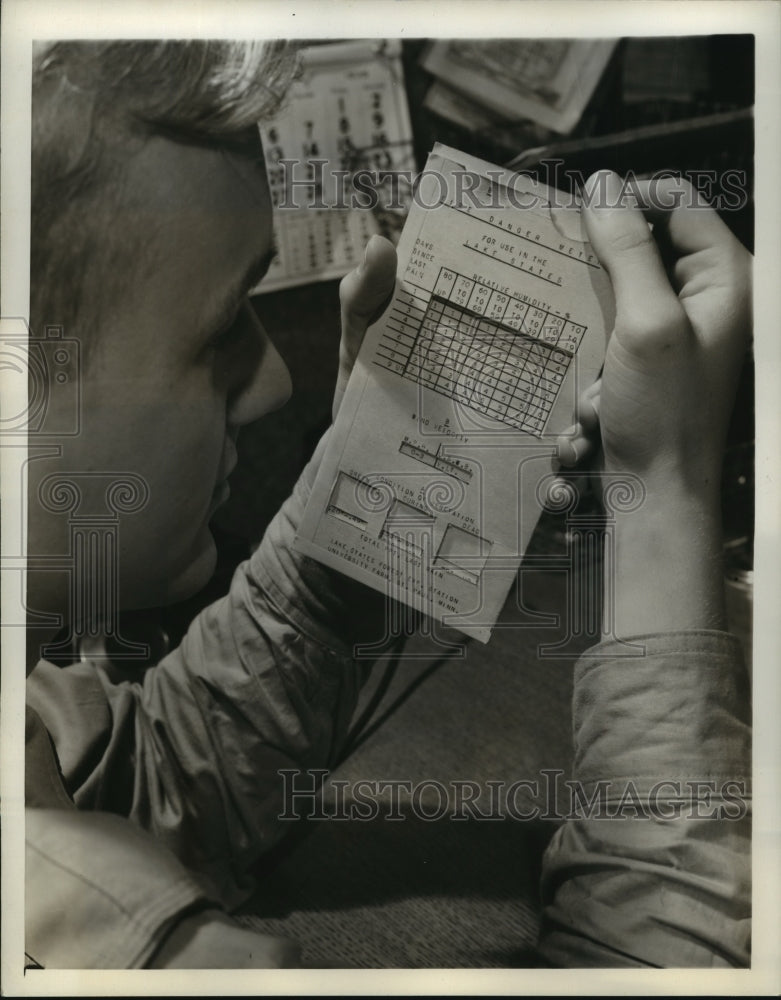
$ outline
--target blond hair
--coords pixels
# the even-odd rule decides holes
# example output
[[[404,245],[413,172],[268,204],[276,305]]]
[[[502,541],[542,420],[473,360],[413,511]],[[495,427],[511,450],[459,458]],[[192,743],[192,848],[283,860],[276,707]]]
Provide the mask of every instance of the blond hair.
[[[156,130],[211,142],[253,129],[276,112],[296,71],[295,50],[283,41],[61,41],[36,43],[33,54],[31,275],[31,330],[39,336],[47,324],[64,325],[68,334],[79,337],[87,349],[106,308],[110,307],[117,273],[127,280],[141,249],[130,244],[126,234],[111,232],[112,199],[121,186],[124,164],[132,145]]]

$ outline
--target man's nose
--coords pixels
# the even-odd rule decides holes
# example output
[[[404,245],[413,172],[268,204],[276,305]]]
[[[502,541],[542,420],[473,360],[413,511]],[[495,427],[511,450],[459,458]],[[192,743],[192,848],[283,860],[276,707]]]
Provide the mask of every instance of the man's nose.
[[[287,402],[292,392],[292,383],[288,368],[272,342],[251,306],[248,309],[260,346],[260,355],[250,376],[236,392],[229,403],[228,422],[238,427],[249,423],[279,408]]]

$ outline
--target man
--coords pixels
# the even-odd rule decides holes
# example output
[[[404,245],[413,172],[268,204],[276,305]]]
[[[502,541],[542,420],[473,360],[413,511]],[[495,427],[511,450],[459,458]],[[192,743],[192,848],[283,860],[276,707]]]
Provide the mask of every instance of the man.
[[[176,601],[203,586],[215,566],[209,519],[226,496],[238,429],[284,402],[290,379],[246,297],[271,259],[271,211],[256,123],[274,108],[289,75],[283,47],[218,43],[71,44],[48,45],[35,54],[31,330],[59,322],[83,344],[81,433],[30,464],[30,552],[55,559],[68,551],[70,526],[56,491],[59,476],[76,485],[80,511],[104,504],[107,480],[132,477],[142,500],[118,522],[118,598],[123,608]],[[381,597],[366,597],[360,623],[350,611],[357,586],[294,553],[291,542],[322,452],[322,443],[254,556],[237,570],[229,594],[196,618],[182,643],[138,682],[122,681],[99,659],[60,668],[45,659],[51,630],[30,628],[27,947],[32,960],[49,967],[256,967],[294,962],[291,945],[240,929],[226,914],[252,893],[251,865],[280,835],[281,767],[328,767],[346,732],[360,683],[352,646],[383,612]],[[745,774],[748,741],[735,644],[723,632],[723,613],[712,572],[718,557],[717,483],[723,436],[748,325],[749,258],[712,212],[658,215],[679,257],[672,289],[638,209],[587,212],[590,237],[616,288],[618,314],[601,385],[584,401],[572,442],[561,442],[563,460],[580,456],[601,436],[607,472],[642,476],[650,501],[642,514],[618,520],[619,634],[648,636],[649,656],[629,668],[606,649],[582,669],[576,687],[576,737],[585,778],[667,775],[673,761],[683,777],[701,778],[714,749],[707,730],[716,712],[725,751],[715,767],[720,781]],[[556,964],[739,964],[747,960],[746,823],[719,824],[717,866],[709,838],[697,820],[639,837],[633,824],[570,823],[549,851],[545,877],[548,923],[542,954]],[[396,258],[389,244],[375,237],[360,268],[342,283],[343,337],[335,410],[363,332],[392,291]],[[69,579],[45,566],[28,581],[30,610],[89,626],[90,613],[70,606]],[[648,743],[638,771],[631,760],[638,730],[669,710],[670,691],[685,698],[691,718]],[[664,891],[664,907],[686,931],[684,944],[656,919]],[[682,878],[678,857],[682,833],[690,836],[691,877]],[[659,567],[671,551],[679,556],[673,581],[663,585]],[[53,389],[50,420],[55,428],[69,401]],[[650,694],[651,677],[675,673]],[[627,932],[627,905],[641,924]],[[703,652],[719,657],[716,669],[703,665]]]
[[[256,124],[282,97],[268,88],[292,72],[281,46],[112,44],[51,46],[36,54],[34,109],[32,330],[56,320],[82,342],[81,434],[63,442],[60,457],[32,461],[29,484],[31,553],[57,558],[69,550],[69,518],[46,499],[51,477],[63,472],[80,492],[80,511],[102,511],[107,478],[138,477],[150,500],[120,521],[118,598],[124,608],[170,603],[198,591],[212,574],[216,555],[208,521],[227,493],[238,429],[285,402],[291,388],[288,373],[246,298],[272,259],[271,206]],[[147,817],[157,837],[200,873],[213,898],[234,906],[250,889],[245,868],[277,838],[281,787],[275,771],[291,761],[319,763],[333,759],[357,695],[359,668],[348,659],[355,631],[344,627],[338,651],[324,647],[322,634],[346,612],[354,588],[326,585],[313,565],[311,611],[295,566],[288,567],[290,532],[283,529],[283,540],[256,561],[264,579],[242,573],[231,596],[203,620],[205,646],[192,632],[183,645],[215,674],[196,683],[220,685],[213,708],[227,697],[246,714],[247,734],[235,717],[205,719],[199,694],[172,695],[173,674],[155,670],[146,689],[111,684],[108,673],[92,664],[62,670],[43,662],[30,680],[30,696],[53,738],[68,787],[80,807]],[[88,872],[70,889],[82,953],[59,925],[54,960],[33,932],[29,950],[45,962],[139,964],[160,944],[174,913],[158,913],[161,875],[149,866],[145,895],[153,909],[151,934],[139,947],[118,927],[115,953],[98,931],[112,922],[85,894]],[[113,826],[88,850],[84,823],[96,831],[95,817],[78,817],[70,860],[61,818],[30,811],[28,833],[40,823],[46,844],[39,840],[29,866],[44,895],[27,890],[30,913],[38,900],[53,917],[52,872],[85,859],[91,867],[102,855],[101,838],[120,836]],[[396,261],[389,243],[369,246],[364,267],[344,286],[345,367],[370,318],[392,289]],[[28,605],[35,612],[72,617],[70,578],[47,567],[29,576]],[[252,769],[213,795],[191,796],[191,785],[205,788],[221,753],[247,759],[259,752]],[[174,911],[203,905],[204,888],[174,872],[179,888],[166,905]],[[104,883],[124,874],[140,889],[132,843],[123,862],[108,855]],[[54,428],[66,425],[71,397],[53,387],[48,418]],[[33,667],[52,635],[30,628]],[[266,657],[266,679],[247,668]],[[284,620],[290,604],[293,618],[306,615],[303,627]],[[154,781],[143,791],[137,781],[142,771]],[[269,779],[265,798],[255,772]],[[166,674],[166,692],[150,692]],[[233,798],[244,807],[234,816],[228,805]],[[251,715],[253,697],[264,720]],[[36,801],[34,779],[27,803]],[[83,719],[85,699],[94,706]]]

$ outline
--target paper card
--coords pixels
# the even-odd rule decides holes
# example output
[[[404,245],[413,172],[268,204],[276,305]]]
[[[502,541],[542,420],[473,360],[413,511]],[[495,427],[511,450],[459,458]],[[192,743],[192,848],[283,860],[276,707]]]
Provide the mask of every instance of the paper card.
[[[383,317],[366,334],[300,528],[297,544],[302,552],[484,642],[489,638],[540,513],[545,478],[550,476],[556,435],[571,424],[576,398],[599,374],[614,313],[611,285],[586,239],[580,214],[567,195],[553,193],[529,179],[438,144],[430,155],[400,240],[396,292]]]

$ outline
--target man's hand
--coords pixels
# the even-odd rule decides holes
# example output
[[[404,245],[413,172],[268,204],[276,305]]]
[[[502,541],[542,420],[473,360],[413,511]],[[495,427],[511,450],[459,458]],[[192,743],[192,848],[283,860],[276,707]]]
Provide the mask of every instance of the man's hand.
[[[614,205],[623,186],[617,175],[606,173],[589,178],[584,218],[591,243],[611,278],[616,296],[616,324],[608,345],[602,379],[580,398],[574,430],[558,442],[561,465],[570,466],[592,452],[601,439],[606,473],[631,472],[652,483],[675,478],[693,491],[717,490],[724,443],[739,375],[750,337],[751,309],[751,256],[712,209],[684,181],[673,178],[636,185],[646,215],[654,224],[653,235],[641,210],[637,206],[599,207],[601,198]],[[667,249],[673,259],[669,277],[659,247]]]
[[[396,252],[389,240],[374,234],[367,244],[364,259],[360,266],[345,276],[340,285],[340,294],[342,318],[342,333],[339,356],[339,368],[332,413],[336,417],[351,372],[366,331],[383,313],[394,291],[396,267]]]
[[[574,431],[559,440],[559,459],[564,468],[593,457],[600,445],[604,472],[609,475],[631,474],[640,478],[646,496],[637,511],[616,514],[614,547],[605,568],[606,634],[627,635],[725,627],[719,485],[723,450],[737,383],[750,337],[751,257],[710,207],[706,207],[685,182],[676,179],[636,186],[643,210],[632,204],[599,208],[600,195],[614,205],[623,185],[612,173],[590,178],[584,218],[591,243],[611,279],[616,297],[616,325],[609,341],[601,379],[580,398]],[[655,225],[652,235],[645,216]]]

